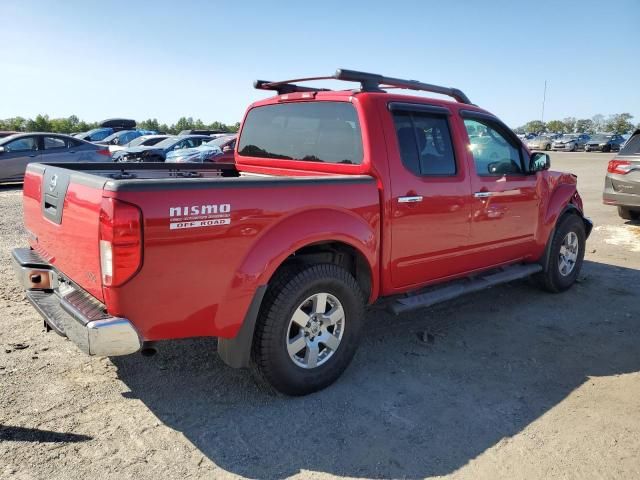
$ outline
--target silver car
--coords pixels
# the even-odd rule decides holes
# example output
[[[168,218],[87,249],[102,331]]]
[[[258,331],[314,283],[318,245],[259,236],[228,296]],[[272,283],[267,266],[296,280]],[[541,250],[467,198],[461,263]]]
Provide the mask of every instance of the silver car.
[[[552,138],[545,136],[541,135],[530,139],[526,142],[527,147],[531,150],[543,150],[547,151],[551,149],[552,142]]]
[[[96,145],[67,135],[48,133],[23,133],[13,135],[0,139],[0,182],[15,181],[22,181],[27,164],[34,162],[110,162],[110,151],[104,146]]]
[[[609,162],[604,186],[603,199],[604,204],[617,206],[619,215],[622,219],[640,221],[640,128],[632,135],[618,154]]]
[[[571,151],[573,152],[584,149],[585,144],[589,140],[589,136],[585,134],[566,134],[561,137],[555,140],[552,145],[552,149],[555,151]]]

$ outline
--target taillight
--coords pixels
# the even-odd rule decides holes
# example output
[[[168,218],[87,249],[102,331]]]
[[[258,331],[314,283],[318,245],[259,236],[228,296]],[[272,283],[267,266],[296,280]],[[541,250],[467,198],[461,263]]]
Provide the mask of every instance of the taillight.
[[[100,149],[102,150],[97,150],[96,153],[100,155],[105,155],[103,156],[111,157],[111,153],[110,150],[106,149]]]
[[[99,248],[102,280],[103,286],[120,286],[136,274],[140,267],[142,258],[142,236],[141,213],[139,209],[133,205],[111,198],[103,198],[101,206],[100,219]]]
[[[633,169],[633,165],[630,161],[618,160],[611,160],[608,164],[608,172],[618,174],[624,174],[623,175],[628,173]]]

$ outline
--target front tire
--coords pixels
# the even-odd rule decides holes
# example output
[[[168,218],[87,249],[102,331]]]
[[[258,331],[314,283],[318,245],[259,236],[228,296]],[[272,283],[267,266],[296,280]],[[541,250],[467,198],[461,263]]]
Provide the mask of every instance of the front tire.
[[[570,288],[575,282],[580,272],[583,262],[586,243],[586,236],[584,222],[579,216],[572,214],[566,214],[558,223],[551,242],[548,261],[544,271],[534,276],[538,283],[543,289],[553,293],[561,292]]]
[[[354,277],[341,267],[331,264],[317,264],[286,269],[275,277],[268,290],[257,321],[252,350],[252,369],[259,383],[265,383],[280,392],[289,395],[304,395],[323,389],[335,381],[344,371],[352,360],[359,342],[364,314],[364,296]]]

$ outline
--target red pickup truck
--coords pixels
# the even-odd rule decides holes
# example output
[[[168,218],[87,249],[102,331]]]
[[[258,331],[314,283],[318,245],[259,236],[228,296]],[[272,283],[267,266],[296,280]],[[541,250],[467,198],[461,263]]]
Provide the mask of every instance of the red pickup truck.
[[[48,327],[69,338],[88,354],[110,356],[152,351],[157,340],[215,335],[222,360],[234,367],[252,367],[259,377],[280,392],[299,396],[321,389],[335,381],[353,358],[362,331],[366,305],[379,301],[396,313],[426,306],[472,291],[531,275],[548,291],[559,292],[572,286],[580,270],[592,223],[585,217],[574,175],[549,171],[549,156],[530,152],[498,118],[472,104],[463,92],[452,88],[340,69],[334,76],[278,82],[257,81],[255,87],[275,91],[277,95],[249,106],[236,145],[236,165],[116,164],[29,164],[24,181],[24,217],[30,248],[13,250],[14,262],[28,298],[43,316]],[[336,91],[297,85],[302,81],[324,78],[361,83],[358,88]],[[453,97],[454,102],[386,92],[385,88],[433,92]]]

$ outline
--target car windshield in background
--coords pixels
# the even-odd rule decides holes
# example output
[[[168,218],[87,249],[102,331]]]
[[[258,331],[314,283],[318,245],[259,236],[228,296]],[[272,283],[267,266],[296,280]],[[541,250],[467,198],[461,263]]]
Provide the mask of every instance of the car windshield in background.
[[[592,142],[606,142],[610,140],[614,136],[610,135],[595,135],[589,140]]]
[[[222,136],[224,137],[219,137],[211,141],[205,143],[205,145],[210,146],[221,147],[230,140],[232,136]]]
[[[548,140],[548,137],[544,136],[537,136],[532,139],[534,141],[543,141]]]
[[[239,155],[264,158],[350,164],[361,164],[363,156],[361,134],[356,111],[351,103],[341,102],[313,102],[270,105],[254,108],[248,113],[244,123],[238,151]]]
[[[558,140],[563,141],[569,141],[574,140],[578,137],[575,135],[564,135]]]
[[[129,147],[140,146],[140,145],[149,146],[154,145],[165,139],[167,137],[153,137],[149,138],[149,137],[142,136],[134,139],[128,144]]]
[[[154,145],[157,147],[160,148],[167,148],[172,146],[180,140],[179,138],[170,137],[163,140]]]

